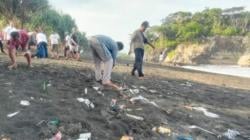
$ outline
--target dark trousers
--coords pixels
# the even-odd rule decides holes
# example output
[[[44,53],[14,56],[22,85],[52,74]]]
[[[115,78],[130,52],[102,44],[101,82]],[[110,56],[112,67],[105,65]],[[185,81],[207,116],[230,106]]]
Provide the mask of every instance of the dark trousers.
[[[3,44],[1,40],[0,41],[0,48],[2,53],[5,53],[3,48]]]
[[[132,75],[134,75],[135,71],[137,70],[139,77],[143,77],[144,75],[142,71],[143,60],[144,54],[144,49],[140,48],[136,48],[134,51],[135,55],[135,61],[134,66],[132,71]]]
[[[45,42],[40,42],[37,47],[37,51],[36,56],[39,58],[48,58],[48,54],[47,43]]]

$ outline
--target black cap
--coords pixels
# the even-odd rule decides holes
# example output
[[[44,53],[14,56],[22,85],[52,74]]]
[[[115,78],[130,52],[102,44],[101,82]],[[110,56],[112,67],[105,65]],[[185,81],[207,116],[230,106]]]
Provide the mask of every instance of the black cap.
[[[148,21],[145,21],[140,25],[146,28],[148,28],[150,26]]]

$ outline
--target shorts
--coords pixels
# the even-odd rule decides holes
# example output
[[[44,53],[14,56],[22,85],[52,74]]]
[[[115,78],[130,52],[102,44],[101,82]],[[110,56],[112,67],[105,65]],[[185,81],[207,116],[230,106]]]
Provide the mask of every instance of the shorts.
[[[79,46],[71,46],[70,49],[71,52],[75,53],[79,53]]]
[[[58,54],[59,50],[59,45],[57,44],[52,44],[52,52],[57,52]]]

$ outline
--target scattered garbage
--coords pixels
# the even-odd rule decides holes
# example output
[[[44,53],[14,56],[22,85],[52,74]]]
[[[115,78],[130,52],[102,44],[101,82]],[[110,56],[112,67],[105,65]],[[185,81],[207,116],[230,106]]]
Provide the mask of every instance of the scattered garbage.
[[[157,93],[157,90],[154,90],[152,89],[148,91],[151,93]]]
[[[193,140],[192,136],[178,136],[177,135],[176,140]]]
[[[11,94],[14,92],[11,90],[7,91]]]
[[[95,105],[88,99],[81,98],[77,98],[78,101],[81,102],[85,103],[88,107],[89,108],[94,109],[95,107]]]
[[[131,98],[130,101],[132,102],[139,101],[143,101],[141,102],[151,104],[156,107],[159,108],[159,106],[154,102],[150,101],[146,98],[140,95],[139,96]]]
[[[104,93],[100,92],[102,91],[97,91],[97,93],[103,96],[104,96]]]
[[[11,118],[15,116],[20,113],[20,111],[16,111],[18,112],[11,113],[6,116],[9,118]]]
[[[218,136],[216,134],[210,131],[195,125],[192,125],[187,128],[194,129],[198,129],[213,135]]]
[[[34,100],[34,97],[30,97],[31,100]]]
[[[193,107],[194,110],[200,111],[204,113],[204,115],[205,115],[212,118],[219,118],[219,115],[216,114],[211,112],[207,111],[207,109],[202,107]]]
[[[81,134],[80,135],[78,140],[91,140],[91,133],[83,133]]]
[[[9,86],[13,84],[10,82],[6,82],[8,83],[4,83],[4,84]]]
[[[25,106],[29,106],[30,104],[30,102],[26,100],[21,100],[20,103],[20,105]]]
[[[223,133],[223,136],[227,137],[229,140],[235,140],[238,135],[240,135],[240,132],[236,131],[237,130],[228,129],[227,132]]]
[[[145,119],[142,117],[133,115],[126,113],[126,116],[137,120],[143,121]]]
[[[48,122],[49,125],[58,126],[59,126],[60,122],[60,120],[56,118],[53,119]]]
[[[147,90],[147,88],[143,86],[140,86],[141,89],[146,90]]]
[[[50,140],[61,140],[62,138],[62,134],[59,130]]]
[[[94,88],[97,92],[100,88],[101,87],[93,87],[93,90]]]
[[[139,94],[140,90],[139,92],[139,89],[129,89],[129,91],[133,94]]]
[[[124,135],[126,136],[121,136],[123,137],[119,140],[134,140],[134,138],[130,136]]]
[[[85,87],[84,93],[87,94],[88,93],[88,89],[86,88]]]
[[[186,82],[180,85],[184,86],[191,87],[194,85],[192,83],[187,81],[188,82]]]
[[[171,134],[171,129],[161,126],[159,127],[155,127],[151,130],[153,131],[161,134],[167,134],[169,137]]]
[[[46,91],[47,93],[48,87],[51,87],[52,86],[51,81],[44,81],[43,84],[43,91]]]

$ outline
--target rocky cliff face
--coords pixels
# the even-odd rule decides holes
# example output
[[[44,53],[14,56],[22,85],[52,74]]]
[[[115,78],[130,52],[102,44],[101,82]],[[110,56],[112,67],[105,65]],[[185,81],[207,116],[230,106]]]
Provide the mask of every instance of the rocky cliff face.
[[[233,37],[227,37],[215,36],[217,37],[212,37],[207,39],[207,40],[202,43],[198,44],[193,44],[187,43],[178,45],[174,51],[171,56],[167,56],[164,62],[166,63],[185,64],[191,65],[202,64],[214,63],[219,64],[237,64],[237,62],[242,55],[247,51],[250,45],[250,38],[246,37],[235,36]]]

